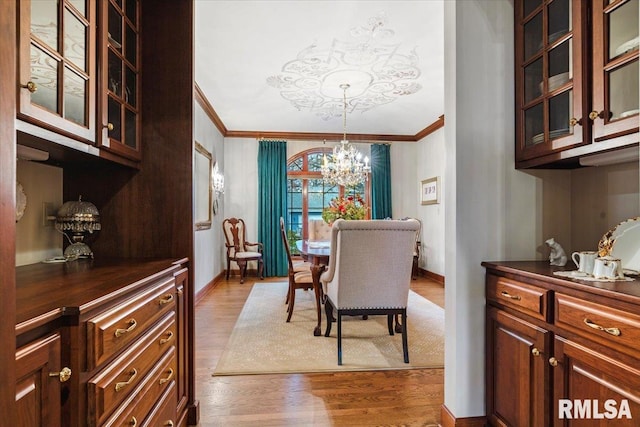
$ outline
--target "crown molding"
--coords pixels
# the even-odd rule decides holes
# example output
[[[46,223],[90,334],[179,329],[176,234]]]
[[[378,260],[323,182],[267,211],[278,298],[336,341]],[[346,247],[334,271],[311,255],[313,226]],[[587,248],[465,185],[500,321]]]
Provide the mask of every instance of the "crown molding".
[[[194,82],[194,86],[195,98],[198,103],[203,109],[219,131],[224,137],[229,132],[222,121],[215,111],[213,107],[202,91],[197,82]]]
[[[197,83],[194,83],[195,98],[198,103],[203,109],[224,138],[244,138],[267,139],[304,140],[342,140],[344,133],[323,133],[307,132],[263,131],[228,130],[206,97]],[[351,141],[384,142],[416,142],[444,126],[444,115],[441,115],[438,119],[414,135],[395,135],[373,134],[355,134],[349,133],[348,138]]]

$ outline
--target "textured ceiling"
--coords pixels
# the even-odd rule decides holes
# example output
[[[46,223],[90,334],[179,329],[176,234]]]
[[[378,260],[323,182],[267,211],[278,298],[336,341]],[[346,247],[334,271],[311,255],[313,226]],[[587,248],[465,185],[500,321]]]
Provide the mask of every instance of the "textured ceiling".
[[[230,131],[341,133],[343,129],[343,92],[339,84],[346,83],[352,85],[347,91],[347,133],[386,135],[414,135],[437,120],[444,112],[443,97],[444,61],[442,0],[408,1],[237,1],[195,0],[196,65],[195,80],[225,126]]]

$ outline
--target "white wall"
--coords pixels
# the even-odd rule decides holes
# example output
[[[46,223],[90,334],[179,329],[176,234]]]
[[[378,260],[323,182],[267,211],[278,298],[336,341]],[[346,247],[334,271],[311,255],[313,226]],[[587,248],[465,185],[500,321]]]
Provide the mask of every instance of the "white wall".
[[[514,169],[514,144],[513,8],[511,0],[469,0],[464,2],[445,2],[445,149],[444,198],[446,202],[445,235],[445,405],[458,418],[484,415],[484,326],[485,322],[484,271],[480,264],[485,260],[532,259],[539,257],[537,249],[543,242],[542,207],[536,203],[545,198],[545,179]],[[560,221],[570,213],[568,199],[563,205],[553,206]]]
[[[48,258],[62,255],[63,237],[54,227],[54,222],[48,222],[46,227],[42,224],[43,210],[43,202],[51,203],[54,215],[63,203],[62,191],[63,183],[63,172],[61,168],[56,167],[36,162],[19,160],[17,164],[17,180],[23,186],[27,199],[27,205],[23,216],[16,226],[16,266],[26,265],[40,262]]]
[[[192,272],[194,276],[194,287],[196,294],[213,280],[225,267],[225,259],[224,238],[221,224],[224,217],[225,205],[221,197],[219,202],[219,209],[216,215],[212,215],[212,224],[210,229],[194,231],[194,256]],[[219,170],[224,173],[225,166],[223,137],[198,103],[195,103],[194,128],[195,141],[202,145],[205,149],[211,153],[214,161],[218,163]]]

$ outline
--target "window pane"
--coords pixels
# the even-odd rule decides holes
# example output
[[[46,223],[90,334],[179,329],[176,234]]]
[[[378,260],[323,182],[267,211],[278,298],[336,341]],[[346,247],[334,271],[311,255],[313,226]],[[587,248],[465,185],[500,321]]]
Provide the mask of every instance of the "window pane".
[[[609,108],[611,119],[618,119],[627,117],[638,114],[639,104],[639,99],[638,95],[639,87],[639,82],[638,78],[640,70],[638,60],[636,60],[616,69],[608,74],[610,91],[609,98]]]
[[[125,139],[124,144],[134,149],[137,149],[137,137],[136,114],[129,109],[125,109]]]
[[[524,59],[527,60],[541,49],[543,45],[542,34],[542,13],[538,13],[535,17],[525,24],[524,29]]]
[[[86,17],[86,9],[85,0],[69,0],[69,4],[70,3],[79,11],[82,16]]]
[[[290,162],[288,164],[287,170],[290,171],[301,171],[303,167],[303,160],[300,156],[300,158],[297,158]]]
[[[86,60],[86,47],[87,27],[75,16],[67,9],[65,9],[64,21],[64,29],[65,33],[64,38],[64,56],[72,62],[79,68],[84,71],[87,71]]]
[[[58,17],[58,4],[57,0],[43,0],[39,1],[31,1],[31,33],[50,47],[53,51],[58,51],[58,30],[59,26]]]
[[[121,104],[113,99],[110,95],[109,97],[108,106],[108,122],[113,125],[113,129],[108,131],[108,137],[120,141],[122,140],[121,125]]]
[[[57,60],[49,55],[44,51],[31,44],[31,81],[37,84],[37,91],[31,93],[31,102],[41,106],[55,113],[59,113],[57,101],[58,85],[58,70],[59,64]]]
[[[77,74],[69,68],[65,67],[64,72],[64,117],[69,120],[83,126],[87,126],[85,102],[86,98],[86,80]]]
[[[544,142],[543,123],[543,107],[542,102],[525,111],[525,145],[529,146]]]
[[[569,0],[555,0],[548,6],[548,43],[551,44],[568,32],[571,28],[571,9]]]
[[[608,58],[610,59],[634,50],[638,50],[639,19],[638,14],[639,3],[638,0],[632,0],[613,10],[609,15],[608,27],[609,31],[609,41]]]
[[[308,170],[311,171],[320,171],[324,156],[324,153],[312,153],[308,155],[308,165],[309,163]]]
[[[570,128],[569,124],[572,108],[572,91],[567,91],[553,97],[549,101],[549,139],[555,139],[559,137],[564,136],[572,132],[572,128]]]

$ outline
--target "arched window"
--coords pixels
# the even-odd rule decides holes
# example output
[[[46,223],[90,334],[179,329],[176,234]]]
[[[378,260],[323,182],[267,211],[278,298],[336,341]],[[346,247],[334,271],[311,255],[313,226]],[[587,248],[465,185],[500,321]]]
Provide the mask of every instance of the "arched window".
[[[322,209],[328,205],[331,199],[338,196],[353,195],[359,194],[365,201],[368,208],[370,204],[370,179],[354,187],[346,187],[324,183],[320,169],[325,154],[330,154],[332,149],[321,147],[300,152],[288,160],[287,167],[287,195],[288,199],[287,220],[288,234],[291,248],[295,253],[295,240],[308,239],[308,220],[313,219],[321,219]],[[370,218],[370,209],[366,217]]]

